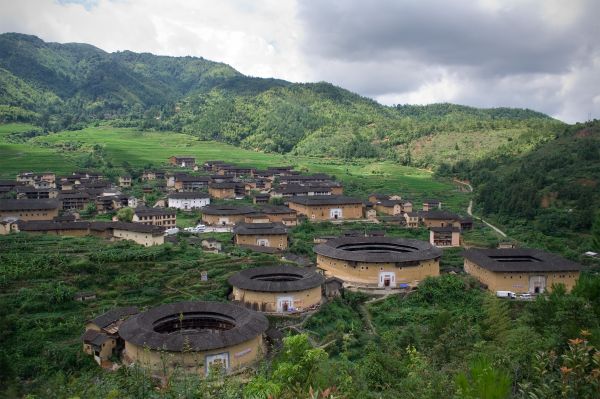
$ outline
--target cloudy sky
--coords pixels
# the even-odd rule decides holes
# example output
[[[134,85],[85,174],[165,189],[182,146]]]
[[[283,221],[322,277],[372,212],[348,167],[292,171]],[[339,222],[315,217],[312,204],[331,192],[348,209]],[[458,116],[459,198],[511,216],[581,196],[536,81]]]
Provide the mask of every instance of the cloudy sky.
[[[451,102],[482,107],[510,106],[533,108],[570,123],[600,116],[600,1],[594,0],[297,0],[0,0],[0,32],[17,32],[34,34],[47,41],[91,43],[107,51],[128,50],[174,56],[193,55],[228,63],[243,73],[254,76],[280,78],[297,82],[328,81],[387,104]]]

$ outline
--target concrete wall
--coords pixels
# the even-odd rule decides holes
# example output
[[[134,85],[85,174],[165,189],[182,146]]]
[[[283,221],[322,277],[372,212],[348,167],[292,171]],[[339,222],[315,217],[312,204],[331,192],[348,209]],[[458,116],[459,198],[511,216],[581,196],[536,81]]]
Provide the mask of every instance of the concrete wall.
[[[298,214],[305,215],[311,220],[334,220],[330,216],[330,211],[333,209],[342,209],[342,216],[339,220],[352,219],[363,219],[363,210],[362,204],[327,205],[314,206],[308,205],[304,205],[291,202],[288,205],[290,209],[296,210]]]
[[[57,207],[56,209],[44,210],[27,210],[5,211],[0,211],[0,219],[7,217],[15,217],[25,221],[30,221],[51,220],[58,215],[59,211]]]
[[[287,292],[261,292],[246,290],[235,287],[233,287],[233,299],[242,303],[245,307],[267,312],[277,312],[277,299],[280,297],[291,297],[293,301],[293,307],[299,309],[304,309],[319,304],[321,300],[321,285],[307,290]]]
[[[141,245],[148,246],[160,245],[164,244],[164,235],[154,235],[150,233],[146,233],[136,232],[126,230],[114,229],[113,232],[113,236],[115,240],[130,240],[135,242]]]
[[[141,216],[141,217],[134,213],[132,220],[132,222],[136,223],[140,223],[148,225],[162,226],[168,228],[176,226],[176,214],[169,215],[151,216]]]
[[[297,218],[297,214],[294,212],[289,212],[291,213],[273,214],[265,213],[266,217],[268,218],[270,222],[279,223],[283,223],[283,218]]]
[[[465,259],[464,264],[464,271],[477,278],[482,283],[487,285],[489,290],[493,292],[500,291],[512,291],[516,293],[530,293],[530,277],[535,276],[544,276],[546,279],[545,285],[547,291],[550,291],[553,284],[563,283],[569,292],[575,285],[579,277],[579,271],[557,272],[522,272],[524,273],[512,272],[500,273],[490,271],[480,266],[469,260]]]
[[[235,243],[238,245],[259,245],[258,240],[264,239],[269,241],[267,247],[275,248],[283,250],[288,248],[288,238],[287,234],[251,235],[245,235],[235,234]]]
[[[31,234],[45,234],[62,236],[79,237],[84,237],[90,234],[90,230],[86,228],[87,229],[58,229],[54,230],[34,231],[25,231],[26,233]]]
[[[247,223],[267,223],[271,222],[269,218],[265,215],[266,216],[259,216],[247,215],[246,217],[245,215],[244,222]]]
[[[210,186],[208,191],[210,196],[217,199],[231,199],[235,198],[235,189],[233,188],[229,189],[211,188]]]
[[[198,209],[210,204],[210,198],[196,198],[188,199],[168,198],[168,207],[173,208],[185,210],[194,209]]]
[[[409,213],[405,213],[405,218],[406,226],[410,228],[418,228],[419,226],[419,220],[418,216],[412,217],[407,214]]]
[[[418,265],[412,266],[402,266],[398,267],[393,263],[357,262],[353,265],[347,261],[330,258],[322,255],[317,255],[317,267],[325,271],[325,275],[329,277],[333,276],[348,282],[361,285],[378,286],[379,284],[380,273],[395,273],[395,285],[404,284],[408,284],[415,287],[420,281],[429,276],[437,276],[440,274],[439,269],[439,260],[422,260]]]
[[[429,239],[430,244],[435,245],[439,247],[456,247],[460,246],[460,232],[456,231],[450,233],[450,243],[443,244],[439,241],[446,240],[442,237],[448,237],[448,233],[437,233],[430,230],[430,241]]]
[[[193,352],[175,352],[147,350],[130,342],[126,341],[123,356],[124,363],[128,364],[135,363],[142,367],[150,370],[159,375],[170,374],[177,368],[181,371],[191,374],[205,375],[205,364],[207,356],[219,354],[227,354],[229,358],[229,371],[250,365],[260,359],[264,353],[264,348],[262,334],[252,339],[236,345],[209,351]]]
[[[450,226],[455,227],[461,227],[460,222],[456,221],[452,219],[442,220],[425,219],[423,220],[423,224],[427,227],[446,227]]]
[[[244,221],[246,216],[245,214],[237,215],[212,215],[202,214],[202,223],[209,225],[222,225],[224,220],[226,225],[233,225]]]
[[[386,206],[379,204],[377,204],[373,206],[376,210],[376,211],[386,215],[392,215],[392,216],[401,214],[402,212],[402,208],[399,204],[394,206]]]

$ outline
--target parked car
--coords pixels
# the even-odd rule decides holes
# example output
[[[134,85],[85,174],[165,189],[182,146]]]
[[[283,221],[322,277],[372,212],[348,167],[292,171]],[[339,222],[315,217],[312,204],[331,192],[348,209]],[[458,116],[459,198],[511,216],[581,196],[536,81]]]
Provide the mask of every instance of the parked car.
[[[205,232],[206,228],[206,226],[202,224],[198,224],[198,225],[192,227],[188,227],[184,229],[186,232],[195,233],[201,233]]]
[[[172,235],[174,235],[180,232],[179,228],[175,227],[174,228],[170,228],[165,230],[165,236]]]
[[[500,298],[505,298],[514,299],[516,298],[516,294],[514,292],[510,291],[496,291],[496,296]]]

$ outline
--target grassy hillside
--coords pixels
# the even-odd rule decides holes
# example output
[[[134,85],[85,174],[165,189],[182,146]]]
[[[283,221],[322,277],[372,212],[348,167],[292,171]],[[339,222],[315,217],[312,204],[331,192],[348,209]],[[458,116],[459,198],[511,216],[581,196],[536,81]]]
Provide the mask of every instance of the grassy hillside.
[[[194,155],[199,161],[222,159],[238,164],[263,168],[276,165],[293,165],[300,170],[333,174],[345,184],[347,194],[363,197],[374,191],[389,193],[400,193],[407,198],[418,200],[430,197],[439,198],[449,206],[458,210],[464,210],[468,201],[468,195],[459,191],[449,180],[434,178],[432,173],[411,167],[406,167],[390,161],[377,161],[355,160],[350,162],[338,159],[275,154],[246,150],[215,141],[204,141],[192,135],[172,132],[143,131],[130,128],[92,127],[76,131],[64,131],[46,135],[33,125],[21,124],[0,124],[0,177],[13,178],[19,171],[30,170],[37,171],[52,170],[58,173],[69,173],[76,169],[87,168],[101,169],[109,176],[123,170],[124,166],[138,168],[150,166],[164,166],[171,155]]]
[[[542,239],[549,238],[548,249],[557,250],[564,249],[564,242],[572,251],[581,253],[592,249],[590,228],[600,206],[600,120],[582,124],[577,124],[561,130],[556,136],[524,154],[516,155],[507,151],[500,155],[441,168],[441,174],[458,175],[471,181],[475,187],[475,202],[480,211],[508,227],[513,235],[532,245],[538,245]]]
[[[95,121],[110,120],[116,126],[189,133],[205,140],[216,140],[254,150],[301,155],[352,158],[388,159],[406,165],[434,168],[444,162],[453,163],[462,159],[478,159],[508,148],[513,152],[522,153],[553,135],[563,124],[543,114],[528,110],[503,108],[484,110],[449,104],[387,107],[328,83],[295,84],[281,80],[246,77],[227,65],[193,57],[169,57],[129,52],[107,53],[90,45],[46,43],[34,36],[9,33],[0,36],[0,121],[28,121],[51,131],[82,128]]]

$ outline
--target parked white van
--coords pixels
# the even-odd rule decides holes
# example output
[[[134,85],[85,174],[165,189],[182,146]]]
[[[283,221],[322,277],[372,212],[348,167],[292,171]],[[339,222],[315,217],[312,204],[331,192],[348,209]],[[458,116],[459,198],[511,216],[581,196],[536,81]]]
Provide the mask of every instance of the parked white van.
[[[165,236],[172,235],[179,233],[179,228],[175,227],[174,228],[170,228],[165,230]]]
[[[500,298],[507,298],[514,299],[516,298],[516,294],[514,292],[510,291],[496,291],[496,296]]]

